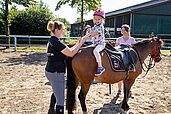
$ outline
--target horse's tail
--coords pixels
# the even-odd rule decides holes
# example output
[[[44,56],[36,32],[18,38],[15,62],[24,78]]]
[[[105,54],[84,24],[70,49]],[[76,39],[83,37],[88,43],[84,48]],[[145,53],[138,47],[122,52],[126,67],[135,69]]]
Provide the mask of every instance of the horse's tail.
[[[75,105],[75,97],[76,87],[76,83],[75,74],[72,67],[72,59],[70,56],[67,60],[67,93],[66,104],[66,108],[68,111],[72,111],[74,109]]]

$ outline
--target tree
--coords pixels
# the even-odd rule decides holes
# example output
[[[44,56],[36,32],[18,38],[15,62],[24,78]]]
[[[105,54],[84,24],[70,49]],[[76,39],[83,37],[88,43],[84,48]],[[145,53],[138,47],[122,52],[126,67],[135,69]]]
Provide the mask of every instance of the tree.
[[[0,34],[4,34],[3,26],[3,22],[2,17],[3,15],[1,11],[0,12]]]
[[[49,35],[46,28],[49,20],[53,20],[56,18],[53,15],[53,14],[43,2],[41,2],[35,5],[31,5],[27,8],[24,9],[24,10],[17,12],[15,10],[11,10],[11,13],[9,14],[15,14],[14,12],[16,12],[16,15],[12,18],[11,27],[11,34],[22,35]]]
[[[30,5],[29,7],[22,10],[21,11],[16,9],[15,7],[11,8],[10,12],[9,13],[9,17],[11,20],[11,24],[10,28],[11,34],[20,35],[49,35],[48,31],[47,30],[47,24],[49,20],[56,20],[60,21],[64,23],[67,30],[71,28],[70,27],[69,24],[69,22],[65,20],[67,19],[61,18],[55,18],[55,17],[48,7],[42,2],[39,2],[34,5]],[[68,32],[68,31],[66,31],[66,35],[70,34]]]
[[[9,5],[12,5],[12,3],[15,3],[19,5],[23,5],[23,6],[27,7],[31,4],[35,4],[36,2],[36,0],[1,0],[0,3],[2,5],[0,10],[2,11],[4,15],[3,15],[2,19],[5,27],[5,33],[7,37],[6,42],[7,43],[9,44],[7,47],[8,49],[10,47],[10,39],[9,34],[10,36],[9,21],[10,21],[8,17],[9,17]]]
[[[77,12],[81,14],[81,31],[83,31],[84,23],[83,19],[84,21],[83,15],[88,13],[89,11],[99,9],[101,8],[101,0],[61,0],[57,3],[56,7],[55,11],[56,10],[60,9],[61,6],[65,4],[69,4],[69,6],[71,6],[73,8],[77,8]]]

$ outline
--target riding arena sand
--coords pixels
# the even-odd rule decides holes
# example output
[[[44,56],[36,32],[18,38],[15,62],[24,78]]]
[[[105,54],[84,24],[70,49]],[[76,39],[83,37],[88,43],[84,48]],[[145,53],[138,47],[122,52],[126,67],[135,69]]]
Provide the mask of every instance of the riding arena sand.
[[[47,114],[50,98],[52,91],[47,79],[45,76],[44,71],[47,59],[46,54],[45,56],[45,51],[19,51],[15,52],[1,51],[0,54],[0,114]],[[139,75],[131,89],[134,97],[134,99],[129,99],[128,103],[130,107],[129,114],[171,114],[171,56],[162,56],[162,60],[158,63],[156,63],[155,67],[149,71],[149,73],[143,78],[144,71],[141,75]],[[120,111],[121,102],[123,98],[123,94],[122,92],[121,97],[116,100],[114,97],[117,91],[117,84],[111,84],[111,95],[109,92],[109,84],[101,83],[95,83],[97,84],[92,84],[88,93],[86,100],[88,111],[89,114],[118,114]],[[82,114],[81,107],[78,98],[77,99],[77,108],[75,112],[77,114]],[[77,90],[77,97],[80,88],[80,85]],[[65,109],[65,114],[68,112]]]

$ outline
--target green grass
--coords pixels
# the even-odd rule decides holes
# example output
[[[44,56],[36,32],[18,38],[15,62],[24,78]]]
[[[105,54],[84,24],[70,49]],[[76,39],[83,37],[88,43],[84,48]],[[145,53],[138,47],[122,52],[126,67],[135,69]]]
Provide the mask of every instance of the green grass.
[[[35,51],[37,50],[41,51],[45,51],[46,49],[46,47],[17,47],[17,50],[24,50]],[[171,54],[170,50],[161,50],[161,53],[165,55],[171,55]],[[72,44],[74,41],[71,43]]]
[[[78,39],[70,39],[70,44],[74,44],[78,42]],[[68,40],[63,41],[66,43],[64,44],[68,44]]]
[[[40,50],[38,51],[44,50],[42,51],[46,50],[46,47],[17,47],[17,50],[26,50],[33,51]]]
[[[17,47],[17,50],[24,50],[22,51],[26,50],[31,51],[37,51],[35,50],[40,51],[45,51],[46,49],[46,47]],[[171,54],[170,50],[161,50],[161,53],[165,55],[171,55]],[[71,44],[75,43],[76,42],[78,41],[76,40],[71,40]],[[4,52],[2,51],[4,50],[0,50],[0,53]],[[12,50],[15,48],[11,47],[11,51]]]
[[[170,50],[161,50],[161,53],[165,55],[171,55],[171,54]]]

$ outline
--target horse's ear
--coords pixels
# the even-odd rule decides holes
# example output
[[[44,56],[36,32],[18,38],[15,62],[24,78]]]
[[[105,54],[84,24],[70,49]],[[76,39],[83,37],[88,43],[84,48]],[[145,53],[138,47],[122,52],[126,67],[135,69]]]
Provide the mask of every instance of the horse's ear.
[[[161,38],[157,36],[156,35],[156,40],[159,41],[160,41]]]
[[[149,39],[150,38],[154,39],[155,36],[153,32],[149,35]]]

